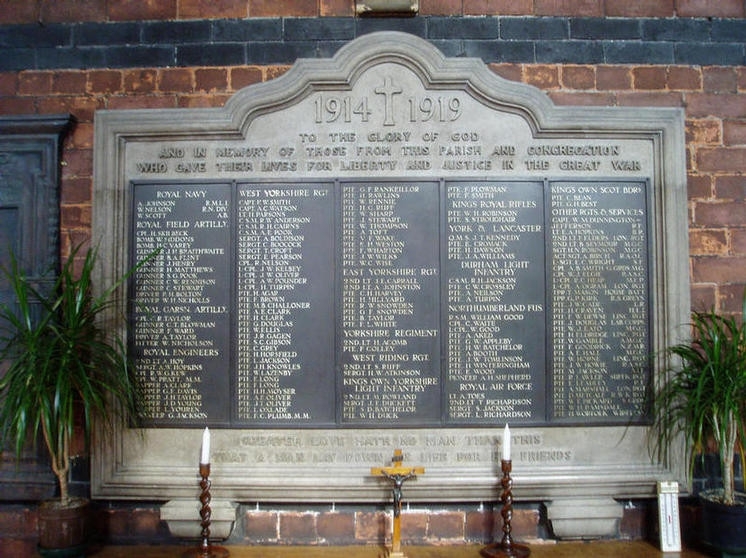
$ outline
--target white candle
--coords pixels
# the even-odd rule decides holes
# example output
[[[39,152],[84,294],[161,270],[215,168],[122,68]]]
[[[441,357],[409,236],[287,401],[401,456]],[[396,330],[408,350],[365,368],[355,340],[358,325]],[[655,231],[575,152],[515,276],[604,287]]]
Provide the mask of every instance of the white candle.
[[[210,464],[210,433],[208,428],[206,427],[203,433],[200,464]]]
[[[507,422],[504,429],[503,439],[502,454],[502,459],[506,461],[511,461],[511,448],[510,431]]]

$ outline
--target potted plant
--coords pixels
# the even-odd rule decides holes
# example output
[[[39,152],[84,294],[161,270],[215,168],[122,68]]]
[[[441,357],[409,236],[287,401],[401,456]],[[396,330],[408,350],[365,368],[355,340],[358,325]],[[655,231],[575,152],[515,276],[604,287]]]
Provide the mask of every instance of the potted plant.
[[[723,482],[723,488],[700,493],[702,517],[701,539],[705,543],[728,553],[746,553],[746,495],[735,492],[734,455],[738,452],[742,457],[746,414],[746,294],[741,317],[721,315],[714,311],[692,313],[691,339],[667,348],[673,364],[654,399],[654,421],[655,443],[659,451],[666,451],[677,438],[684,438],[688,455],[690,478],[697,459],[703,459],[708,447],[717,447]]]
[[[43,503],[39,509],[39,552],[56,547],[75,548],[84,544],[87,500],[71,498],[68,483],[71,443],[76,427],[82,426],[85,443],[89,443],[92,421],[97,420],[106,425],[117,419],[137,416],[138,394],[123,341],[115,332],[104,329],[101,314],[115,303],[114,296],[123,282],[154,255],[149,256],[99,295],[95,295],[91,282],[96,256],[95,250],[87,251],[78,271],[75,264],[81,247],[76,247],[64,262],[50,290],[42,292],[26,274],[16,257],[11,255],[10,267],[3,269],[15,298],[15,304],[0,304],[0,362],[4,362],[5,370],[0,380],[0,432],[4,446],[11,445],[18,458],[29,440],[42,436],[59,486],[59,500]],[[60,535],[66,535],[60,542],[54,541]]]

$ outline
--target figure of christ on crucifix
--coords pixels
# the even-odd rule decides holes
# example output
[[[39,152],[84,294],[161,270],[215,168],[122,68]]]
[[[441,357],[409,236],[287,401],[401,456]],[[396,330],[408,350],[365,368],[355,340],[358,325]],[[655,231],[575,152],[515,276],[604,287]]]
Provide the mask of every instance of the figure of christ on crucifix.
[[[423,467],[405,467],[403,464],[403,455],[401,449],[396,449],[392,461],[392,465],[388,467],[371,468],[371,474],[377,476],[384,477],[392,482],[393,508],[394,512],[392,542],[392,550],[388,558],[407,558],[401,551],[401,518],[402,486],[405,481],[425,472]]]

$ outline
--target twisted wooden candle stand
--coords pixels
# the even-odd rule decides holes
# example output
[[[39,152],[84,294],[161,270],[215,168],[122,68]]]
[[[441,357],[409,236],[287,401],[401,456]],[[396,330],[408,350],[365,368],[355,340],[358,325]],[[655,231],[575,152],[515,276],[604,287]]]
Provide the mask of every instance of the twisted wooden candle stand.
[[[211,496],[210,492],[211,482],[209,479],[210,471],[210,463],[200,463],[199,467],[201,492],[199,497],[201,504],[200,514],[201,522],[201,542],[199,547],[191,550],[183,554],[183,558],[225,558],[229,556],[228,550],[218,546],[211,545],[209,541],[211,520],[211,506],[210,508]]]
[[[482,549],[480,553],[485,558],[509,557],[520,558],[527,558],[530,554],[530,549],[526,546],[514,543],[511,534],[512,529],[511,524],[513,510],[512,481],[510,474],[512,470],[512,460],[502,460],[501,467],[503,475],[501,481],[502,491],[501,495],[502,507],[501,513],[503,520],[503,537],[500,543],[495,543]]]

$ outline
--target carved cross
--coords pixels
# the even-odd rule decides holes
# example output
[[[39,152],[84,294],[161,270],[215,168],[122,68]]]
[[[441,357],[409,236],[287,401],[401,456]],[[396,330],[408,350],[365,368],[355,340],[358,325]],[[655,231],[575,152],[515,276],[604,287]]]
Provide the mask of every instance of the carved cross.
[[[394,86],[392,78],[389,76],[384,78],[384,86],[375,88],[374,92],[380,95],[384,95],[384,126],[395,126],[394,114],[393,95],[400,94],[403,92],[402,88],[398,86]]]

